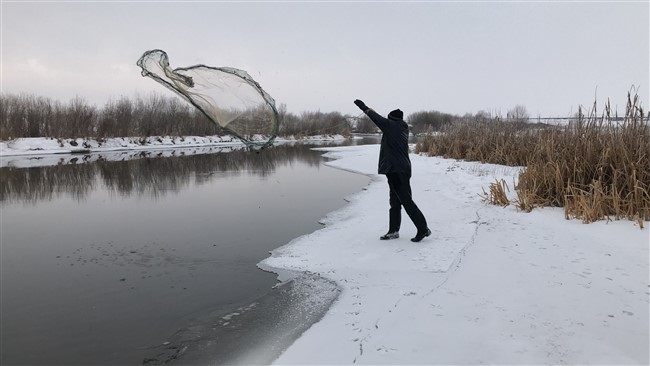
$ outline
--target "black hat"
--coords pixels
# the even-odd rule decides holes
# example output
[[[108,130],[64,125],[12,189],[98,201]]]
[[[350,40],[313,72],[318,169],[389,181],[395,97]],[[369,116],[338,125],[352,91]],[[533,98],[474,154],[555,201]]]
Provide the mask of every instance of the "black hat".
[[[403,112],[399,109],[398,109],[391,111],[388,115],[389,118],[395,119],[399,119],[399,120],[403,119]]]

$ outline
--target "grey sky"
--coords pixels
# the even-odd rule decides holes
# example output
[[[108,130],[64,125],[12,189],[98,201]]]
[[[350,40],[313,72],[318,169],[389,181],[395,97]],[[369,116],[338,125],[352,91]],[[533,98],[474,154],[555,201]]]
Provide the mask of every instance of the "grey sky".
[[[399,107],[407,114],[420,110],[435,110],[456,114],[473,113],[483,110],[504,114],[517,103],[526,106],[531,116],[566,116],[576,112],[579,104],[589,108],[597,97],[600,109],[608,97],[623,112],[627,90],[636,85],[646,111],[649,107],[649,2],[442,2],[383,3],[373,2],[274,2],[270,3],[178,2],[2,2],[2,91],[12,93],[25,92],[49,97],[65,102],[77,95],[101,106],[112,97],[155,91],[171,95],[169,91],[148,78],[143,78],[135,63],[145,50],[160,48],[168,53],[172,68],[200,64],[235,67],[248,71],[278,103],[285,103],[289,111],[298,113],[304,110],[336,111],[356,115],[360,113],[351,102],[358,97],[382,114]]]

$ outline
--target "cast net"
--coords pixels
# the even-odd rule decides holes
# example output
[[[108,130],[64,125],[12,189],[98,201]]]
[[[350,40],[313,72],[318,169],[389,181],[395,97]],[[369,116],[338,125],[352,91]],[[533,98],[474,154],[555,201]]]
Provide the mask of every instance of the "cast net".
[[[142,76],[149,77],[175,92],[193,105],[213,122],[248,145],[259,148],[271,145],[277,134],[279,120],[274,100],[246,71],[229,67],[213,67],[201,65],[171,69],[167,55],[164,51],[156,49],[144,53],[137,63],[142,69]]]

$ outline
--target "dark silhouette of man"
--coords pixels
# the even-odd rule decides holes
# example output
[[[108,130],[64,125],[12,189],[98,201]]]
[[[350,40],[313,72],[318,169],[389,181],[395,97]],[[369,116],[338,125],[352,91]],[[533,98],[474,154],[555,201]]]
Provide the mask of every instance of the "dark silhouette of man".
[[[413,200],[410,184],[411,170],[408,142],[409,133],[408,126],[403,119],[403,112],[399,109],[391,111],[386,119],[372,109],[366,106],[363,101],[357,99],[353,102],[373,121],[382,132],[378,169],[378,173],[386,175],[390,191],[389,198],[390,207],[389,212],[389,228],[387,233],[379,238],[383,240],[387,240],[399,238],[399,232],[401,224],[401,211],[402,205],[417,229],[417,235],[410,240],[417,243],[431,234],[424,216]]]

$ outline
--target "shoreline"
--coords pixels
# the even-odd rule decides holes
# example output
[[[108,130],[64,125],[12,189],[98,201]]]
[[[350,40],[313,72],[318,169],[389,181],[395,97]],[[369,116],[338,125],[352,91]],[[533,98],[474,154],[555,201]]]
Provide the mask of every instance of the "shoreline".
[[[142,363],[148,365],[176,364],[183,365],[228,364],[235,365],[270,364],[276,359],[297,339],[314,324],[321,320],[339,296],[340,290],[335,283],[313,273],[301,273],[290,279],[277,284],[267,293],[249,304],[239,307],[228,313],[213,313],[204,316],[193,324],[179,330],[153,352],[151,356],[144,359]]]
[[[72,138],[60,139],[49,137],[27,138],[19,138],[7,141],[0,141],[0,159],[8,157],[27,157],[47,155],[70,154],[86,154],[127,151],[158,150],[166,150],[176,148],[209,147],[234,147],[247,148],[246,144],[235,138],[227,135],[221,136],[185,136],[173,137],[169,136],[131,137],[107,138],[100,142],[96,139],[86,138]],[[334,142],[358,138],[354,136],[346,137],[342,135],[319,135],[297,138],[293,136],[276,138],[273,143],[316,142]]]
[[[226,314],[222,312],[214,312],[204,316],[187,327],[178,331],[163,344],[157,347],[158,353],[142,361],[144,365],[194,365],[217,364],[242,365],[271,365],[296,341],[315,324],[322,320],[338,300],[344,288],[335,281],[319,273],[307,271],[299,271],[266,265],[266,259],[259,262],[257,266],[260,270],[276,275],[279,282],[261,297]],[[351,201],[346,200],[346,205],[328,213],[318,222],[327,227],[335,222],[336,213],[344,211]],[[269,257],[276,251],[323,229],[319,229],[314,232],[297,237],[270,252]],[[352,195],[351,200],[364,191],[367,186]],[[327,149],[315,148],[326,155]],[[348,170],[352,173],[366,175],[357,171]],[[332,166],[336,169],[345,170],[340,167]]]

